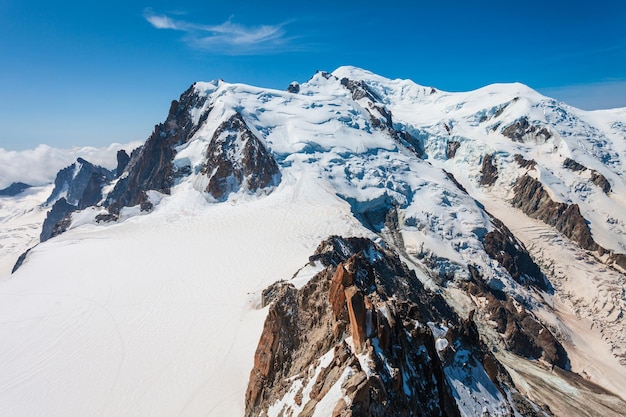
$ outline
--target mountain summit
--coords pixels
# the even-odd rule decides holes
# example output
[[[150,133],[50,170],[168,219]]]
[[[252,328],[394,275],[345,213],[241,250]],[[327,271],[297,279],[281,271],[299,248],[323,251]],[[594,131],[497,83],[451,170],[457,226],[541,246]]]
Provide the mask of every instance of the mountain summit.
[[[91,167],[89,178],[98,184],[61,215],[47,219],[48,240],[29,251],[10,280],[2,281],[0,316],[4,318],[0,347],[5,359],[0,378],[0,408],[13,415],[91,415],[400,416],[625,415],[626,407],[626,329],[624,324],[626,264],[626,109],[585,112],[542,95],[522,84],[497,84],[469,92],[451,93],[405,80],[391,80],[355,67],[341,67],[280,91],[220,81],[195,83],[171,104],[169,114],[140,148],[119,157],[115,173],[80,160],[65,171],[68,181],[55,188],[50,202],[86,186],[72,182],[79,167]],[[45,389],[46,395],[29,402],[28,397]]]

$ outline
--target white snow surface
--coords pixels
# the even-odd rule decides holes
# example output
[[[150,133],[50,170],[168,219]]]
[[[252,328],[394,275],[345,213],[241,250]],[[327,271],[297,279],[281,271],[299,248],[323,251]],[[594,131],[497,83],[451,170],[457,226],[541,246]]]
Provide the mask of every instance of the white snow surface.
[[[39,242],[42,224],[46,216],[47,208],[42,207],[53,188],[52,185],[32,187],[13,197],[0,197],[0,280],[8,277],[19,256],[25,251]]]
[[[260,291],[278,279],[289,279],[328,234],[363,235],[362,227],[351,218],[348,205],[327,190],[295,177],[266,198],[233,200],[223,204],[210,204],[191,187],[179,187],[171,197],[164,198],[152,214],[133,217],[121,223],[109,225],[82,225],[36,247],[21,268],[0,286],[0,353],[4,359],[0,376],[0,415],[103,416],[242,415],[244,394],[266,311],[259,309]]]
[[[626,252],[626,187],[624,180],[626,152],[626,110],[585,112],[547,98],[521,84],[500,84],[465,93],[448,93],[405,80],[390,80],[354,67],[341,67],[332,74],[317,73],[297,94],[223,82],[196,83],[197,93],[208,97],[203,107],[191,111],[195,122],[212,109],[191,140],[177,148],[174,165],[190,167],[192,174],[178,181],[170,197],[149,193],[156,209],[147,215],[136,208],[125,208],[118,223],[96,224],[94,208],[73,214],[70,230],[34,248],[18,271],[0,284],[0,415],[91,416],[235,416],[243,414],[245,391],[266,312],[259,308],[261,291],[276,280],[293,278],[299,288],[319,270],[319,265],[303,268],[319,243],[331,235],[377,237],[354,217],[365,211],[396,206],[407,257],[440,259],[437,272],[463,279],[471,262],[489,280],[497,280],[508,293],[527,295],[500,265],[485,254],[480,238],[494,226],[474,198],[490,197],[502,202],[510,198],[511,185],[525,172],[512,161],[515,153],[537,161],[541,168],[532,174],[540,179],[556,200],[579,204],[599,244],[617,251]],[[282,181],[276,188],[254,196],[241,189],[219,204],[205,194],[206,178],[201,173],[205,153],[217,127],[237,110],[257,137],[272,151],[281,169]],[[372,118],[382,116],[363,98],[355,101],[339,79],[363,80],[393,115],[394,128],[408,132],[423,142],[428,159],[419,161],[411,150],[396,142],[387,131],[373,127]],[[484,370],[473,367],[466,376],[459,368],[446,370],[449,379],[471,378],[477,386],[468,392],[455,385],[458,401],[467,403],[466,414],[502,411],[503,396],[483,378]],[[503,136],[500,129],[524,116],[533,124],[548,126],[552,138],[525,137],[520,143]],[[583,175],[561,167],[566,156],[604,174],[614,190],[607,196]],[[490,189],[478,188],[481,161],[485,153],[494,153],[499,179]],[[446,153],[448,141],[460,142],[455,158],[448,159]],[[440,168],[451,172],[470,194],[460,191]],[[575,358],[592,358],[594,346],[577,346],[585,352]],[[511,216],[524,223],[527,218],[515,209]],[[559,291],[567,291],[567,282],[559,282]],[[340,397],[335,389],[328,405]],[[618,363],[617,376],[626,373]],[[597,343],[609,343],[596,336]]]

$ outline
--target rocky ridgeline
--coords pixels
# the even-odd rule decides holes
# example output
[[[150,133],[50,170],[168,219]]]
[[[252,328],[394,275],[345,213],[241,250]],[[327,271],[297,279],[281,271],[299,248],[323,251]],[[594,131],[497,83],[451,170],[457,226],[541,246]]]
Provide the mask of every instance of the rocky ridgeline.
[[[348,89],[352,94],[352,99],[356,101],[363,99],[367,99],[367,106],[364,107],[370,116],[370,124],[376,129],[385,131],[397,142],[411,151],[421,159],[425,153],[423,143],[405,130],[397,129],[394,123],[392,114],[390,109],[386,108],[378,94],[368,86],[366,82],[359,80],[355,81],[343,77],[340,81],[341,85]],[[327,73],[326,77],[334,77]]]
[[[55,180],[55,187],[46,202],[46,206],[52,206],[43,224],[40,240],[42,242],[63,232],[70,224],[69,214],[75,211],[98,204],[103,198],[103,188],[115,178],[115,172],[99,166],[94,165],[79,157],[75,163],[59,171]]]
[[[281,177],[280,170],[277,163],[272,155],[258,138],[251,131],[239,113],[236,113],[220,125],[214,134],[206,152],[206,161],[201,172],[208,177],[208,184],[204,190],[218,200],[225,200],[231,192],[235,192],[242,188],[252,192],[278,185]]]
[[[600,188],[607,195],[611,190],[611,186],[609,182],[606,177],[595,170],[590,170],[585,166],[570,158],[566,158],[563,163],[563,167],[571,170],[575,172],[581,172],[590,171],[590,178],[591,182]]]
[[[538,219],[551,226],[576,243],[583,249],[596,253],[601,257],[607,255],[608,263],[616,265],[626,271],[626,255],[606,249],[596,243],[592,236],[588,223],[582,215],[577,204],[568,204],[553,201],[543,186],[541,182],[525,173],[516,183],[513,189],[514,196],[510,204],[520,209],[529,216]]]
[[[105,203],[111,213],[116,214],[122,207],[140,205],[143,210],[150,210],[152,206],[147,197],[146,191],[153,190],[168,194],[177,176],[184,175],[189,172],[179,172],[172,162],[176,154],[175,147],[185,143],[191,138],[209,114],[210,110],[203,115],[198,123],[194,122],[191,111],[203,106],[207,97],[198,94],[193,84],[189,89],[182,94],[179,100],[172,101],[165,123],[157,124],[152,134],[142,146],[133,152],[126,164],[123,174],[112,192],[108,195]]]
[[[333,237],[322,242],[310,260],[321,263],[327,267],[299,290],[287,283],[277,284],[266,292],[273,298],[256,353],[246,396],[246,416],[267,415],[271,408],[273,414],[311,416],[318,407],[328,407],[328,400],[332,401],[332,416],[459,416],[459,395],[454,381],[460,373],[473,380],[462,381],[468,387],[480,383],[490,389],[500,413],[513,415],[514,410],[533,410],[533,405],[516,391],[507,373],[481,341],[471,314],[467,320],[461,319],[440,295],[427,290],[395,254],[366,239]],[[509,402],[506,392],[516,399]]]
[[[528,118],[524,116],[515,121],[502,129],[501,132],[503,135],[516,142],[523,142],[527,141],[540,142],[544,142],[552,137],[552,133],[544,126],[531,123]]]

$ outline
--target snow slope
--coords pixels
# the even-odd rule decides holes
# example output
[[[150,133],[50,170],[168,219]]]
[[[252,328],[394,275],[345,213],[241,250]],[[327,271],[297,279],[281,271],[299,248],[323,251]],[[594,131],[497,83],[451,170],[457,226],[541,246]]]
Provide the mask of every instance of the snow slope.
[[[14,197],[0,197],[0,280],[8,277],[19,256],[25,251],[38,243],[42,224],[46,216],[46,208],[42,207],[52,190],[52,184],[28,189]]]
[[[320,241],[333,233],[356,235],[368,233],[351,217],[348,205],[318,185],[294,177],[267,198],[230,201],[224,204],[210,204],[194,190],[180,188],[172,197],[165,197],[151,215],[133,217],[117,225],[79,227],[34,248],[25,264],[3,284],[0,293],[0,351],[4,359],[0,376],[0,415],[92,416],[127,415],[242,415],[243,397],[265,314],[259,308],[259,291],[279,279],[289,279],[306,261]]]

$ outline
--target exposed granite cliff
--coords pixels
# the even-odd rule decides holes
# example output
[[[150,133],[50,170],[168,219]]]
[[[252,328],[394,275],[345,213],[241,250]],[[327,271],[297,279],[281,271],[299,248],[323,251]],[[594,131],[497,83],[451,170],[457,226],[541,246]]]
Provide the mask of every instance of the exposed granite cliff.
[[[241,188],[253,193],[268,187],[278,185],[281,175],[277,162],[261,141],[251,131],[239,113],[236,113],[227,120],[221,124],[215,132],[206,152],[206,162],[201,172],[208,177],[208,183],[205,190],[218,200],[225,200],[231,192],[235,192]]]
[[[486,154],[483,158],[481,169],[480,185],[489,186],[494,184],[498,178],[498,171],[497,167],[494,162],[494,154]]]
[[[265,416],[272,408],[272,414],[310,416],[320,407],[333,410],[331,416],[459,416],[460,389],[471,391],[477,384],[486,385],[492,405],[505,413],[514,413],[514,406],[508,402],[504,393],[514,391],[519,401],[526,404],[528,409],[535,407],[517,394],[506,371],[482,343],[471,315],[467,320],[460,319],[441,296],[426,289],[396,255],[366,239],[333,237],[322,242],[310,260],[321,263],[326,267],[299,290],[287,283],[273,287],[274,296],[257,350],[246,396],[246,416]],[[469,378],[460,385],[456,385],[457,378]]]
[[[553,201],[541,183],[541,182],[528,175],[523,175],[516,183],[513,189],[514,196],[510,203],[515,207],[519,208],[525,213],[531,217],[538,219],[552,226],[585,249],[593,251],[598,250],[598,246],[591,236],[591,232],[577,205],[576,204],[570,205],[563,203]]]
[[[98,204],[103,198],[103,189],[115,176],[113,172],[105,168],[92,164],[79,157],[75,163],[59,171],[55,180],[55,186],[45,205],[53,205],[43,224],[40,240],[42,242],[64,231],[69,225],[69,217],[65,222],[65,226],[56,227],[58,223],[65,219],[71,212]]]
[[[611,190],[611,186],[609,182],[606,177],[595,170],[590,170],[590,181],[601,189],[607,195]],[[590,169],[574,160],[570,158],[566,158],[563,163],[563,167],[571,170],[575,172],[584,172]]]
[[[175,147],[187,142],[207,118],[210,111],[205,112],[197,123],[193,118],[191,110],[202,107],[206,101],[207,97],[199,94],[193,85],[183,93],[178,101],[172,101],[168,115],[165,122],[155,126],[154,132],[142,146],[133,152],[120,179],[111,193],[107,197],[106,204],[111,212],[116,213],[121,207],[141,204],[144,209],[148,210],[152,207],[147,198],[146,191],[155,190],[164,193],[169,193],[177,175],[182,175],[171,162],[176,154]]]
[[[418,157],[423,158],[425,151],[423,143],[404,129],[399,129],[394,125],[392,113],[382,102],[382,100],[378,94],[363,81],[359,80],[354,81],[347,78],[341,78],[340,83],[352,93],[352,99],[356,101],[365,98],[369,101],[366,110],[370,116],[370,122],[373,128],[385,131],[400,144],[413,152]]]
[[[577,204],[568,204],[553,201],[543,186],[541,182],[526,174],[519,178],[513,189],[514,196],[510,203],[531,217],[538,219],[551,226],[586,250],[597,253],[600,257],[608,254],[606,262],[620,267],[626,271],[626,255],[609,250],[596,243],[586,220],[582,215]]]
[[[502,134],[507,137],[516,142],[523,142],[528,140],[544,142],[553,136],[546,127],[536,124],[532,124],[525,115],[502,129]]]

